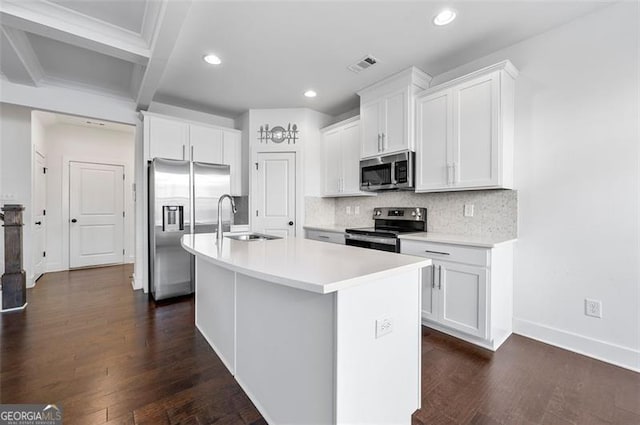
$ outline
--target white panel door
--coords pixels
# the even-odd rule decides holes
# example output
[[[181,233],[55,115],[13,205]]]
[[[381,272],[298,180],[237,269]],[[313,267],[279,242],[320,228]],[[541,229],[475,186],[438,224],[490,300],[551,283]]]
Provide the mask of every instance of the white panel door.
[[[403,90],[386,98],[385,103],[383,134],[382,142],[384,154],[389,153],[396,152],[408,149],[407,120],[407,92]]]
[[[499,160],[498,145],[499,79],[499,73],[494,73],[468,81],[453,89],[455,119],[453,151],[454,179],[454,185],[464,187],[498,186]]]
[[[359,167],[360,139],[360,123],[354,123],[344,128],[341,135],[342,155],[342,176],[343,174],[342,190],[344,194],[357,194],[360,190],[360,171]]]
[[[253,222],[253,227],[255,231],[283,237],[295,236],[296,200],[296,178],[295,153],[287,152],[280,153],[258,153],[258,160],[257,183],[258,189],[256,194],[257,200],[256,205],[257,213]]]
[[[230,194],[234,196],[242,196],[242,181],[241,134],[237,132],[223,131],[223,164],[226,164],[230,166],[230,182],[231,180]]]
[[[189,157],[193,161],[217,164],[223,164],[223,134],[222,130],[204,126],[190,125],[190,152]]]
[[[452,169],[449,165],[451,153],[450,148],[453,130],[452,111],[452,100],[451,91],[444,91],[427,96],[417,100],[416,180],[416,190],[421,191],[446,189],[449,185]]]
[[[437,264],[436,277],[440,294],[439,313],[439,321],[449,327],[485,339],[487,335],[487,277],[488,272],[486,268],[443,262]]]
[[[188,124],[179,121],[175,121],[157,117],[149,117],[149,155],[151,159],[156,157],[161,158],[179,160],[188,159],[187,149],[189,144],[188,137],[189,131]]]
[[[361,142],[361,157],[364,158],[378,155],[381,150],[380,136],[381,134],[381,115],[383,107],[383,101],[374,101],[361,106],[361,123],[362,127]]]
[[[34,182],[33,227],[33,264],[34,280],[39,278],[45,271],[46,265],[45,255],[46,245],[46,215],[45,211],[46,207],[46,164],[45,159],[37,150],[34,154]]]
[[[336,129],[325,134],[323,142],[324,183],[323,192],[325,196],[331,196],[339,194],[342,188],[342,162],[341,137],[342,129]]]
[[[124,201],[123,196],[124,174],[122,166],[76,162],[70,162],[70,195],[69,202],[70,222],[69,226],[70,256],[70,268],[122,263],[124,255]]]

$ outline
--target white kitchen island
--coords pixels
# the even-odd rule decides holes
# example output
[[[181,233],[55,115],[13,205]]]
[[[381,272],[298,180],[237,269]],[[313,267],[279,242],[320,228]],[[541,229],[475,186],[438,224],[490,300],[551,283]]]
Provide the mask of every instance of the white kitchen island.
[[[432,263],[428,259],[298,238],[247,242],[225,238],[220,250],[216,245],[214,233],[183,236],[182,246],[196,256],[196,326],[219,356],[269,424],[411,424],[411,414],[420,407],[421,317],[421,269]]]

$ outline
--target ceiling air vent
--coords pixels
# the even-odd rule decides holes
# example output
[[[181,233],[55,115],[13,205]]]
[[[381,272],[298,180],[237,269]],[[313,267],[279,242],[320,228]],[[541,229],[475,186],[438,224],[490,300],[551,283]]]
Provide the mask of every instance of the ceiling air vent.
[[[367,55],[361,59],[355,64],[348,66],[348,69],[356,73],[358,73],[376,64],[378,61],[376,58],[371,55]]]

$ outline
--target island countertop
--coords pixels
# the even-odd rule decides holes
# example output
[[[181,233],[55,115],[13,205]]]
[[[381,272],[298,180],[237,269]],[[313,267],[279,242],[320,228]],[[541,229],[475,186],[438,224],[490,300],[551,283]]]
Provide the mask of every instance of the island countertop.
[[[183,235],[181,242],[183,247],[189,252],[230,270],[256,278],[283,285],[322,294],[330,293],[369,281],[373,278],[382,278],[404,271],[429,266],[432,260],[412,256],[316,241],[297,237],[273,240],[241,241],[224,238],[221,250],[216,244],[215,234]]]

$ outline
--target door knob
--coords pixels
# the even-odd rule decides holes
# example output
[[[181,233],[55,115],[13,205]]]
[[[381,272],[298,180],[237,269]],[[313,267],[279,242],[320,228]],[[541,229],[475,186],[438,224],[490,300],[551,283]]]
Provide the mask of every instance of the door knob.
[[[40,225],[43,223],[40,221],[35,222],[36,225]]]
[[[78,220],[74,218],[70,221],[73,223],[76,223],[77,221]]]
[[[293,226],[294,222],[293,221],[289,221],[288,225]]]

